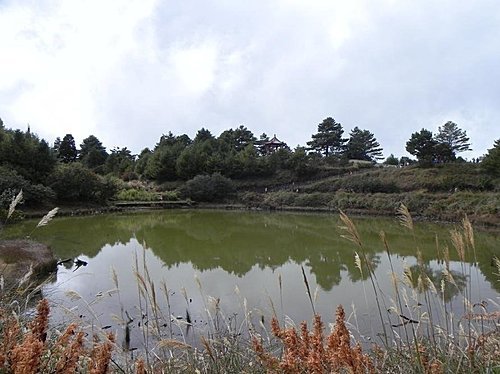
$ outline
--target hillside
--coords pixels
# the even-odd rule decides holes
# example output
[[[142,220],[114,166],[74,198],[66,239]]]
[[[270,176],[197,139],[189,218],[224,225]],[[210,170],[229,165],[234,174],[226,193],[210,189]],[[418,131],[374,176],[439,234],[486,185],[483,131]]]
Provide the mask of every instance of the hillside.
[[[414,215],[431,220],[458,221],[466,214],[473,221],[481,224],[500,225],[500,181],[483,173],[477,164],[464,163],[462,164],[447,164],[428,169],[415,167],[393,168],[386,167],[348,168],[333,168],[323,171],[315,178],[304,180],[294,180],[283,174],[275,178],[240,181],[236,184],[237,194],[233,200],[248,207],[269,209],[326,210],[336,211],[341,210],[361,214],[370,214],[393,215],[401,203],[405,204]]]

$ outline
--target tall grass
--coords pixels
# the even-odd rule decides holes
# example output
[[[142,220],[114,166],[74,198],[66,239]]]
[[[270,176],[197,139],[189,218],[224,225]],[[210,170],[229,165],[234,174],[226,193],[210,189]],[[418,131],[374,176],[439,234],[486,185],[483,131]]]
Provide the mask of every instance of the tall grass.
[[[367,303],[375,303],[382,330],[381,343],[365,346],[355,340],[352,326],[347,323],[343,306],[337,306],[335,325],[328,327],[322,322],[325,317],[316,314],[315,299],[303,266],[301,274],[312,312],[312,328],[304,320],[298,327],[284,315],[280,322],[270,299],[274,314],[268,323],[266,316],[254,312],[241,295],[242,318],[225,314],[220,299],[207,295],[199,278],[195,278],[203,304],[203,313],[207,326],[199,329],[194,322],[190,302],[192,297],[185,289],[181,290],[185,305],[185,315],[172,315],[172,292],[165,281],[154,279],[147,266],[145,250],[136,254],[133,270],[137,286],[134,291],[120,289],[120,279],[112,268],[111,273],[114,289],[110,294],[116,294],[120,303],[122,292],[136,292],[139,315],[131,315],[123,304],[120,315],[115,317],[121,330],[116,334],[106,332],[106,327],[86,329],[81,320],[59,328],[49,326],[49,303],[44,299],[39,302],[34,319],[2,300],[0,307],[0,371],[8,373],[58,373],[81,372],[99,373],[192,372],[207,373],[260,372],[283,373],[377,372],[444,373],[495,372],[500,370],[500,308],[495,300],[484,300],[474,293],[472,269],[476,260],[474,232],[466,216],[460,226],[450,231],[451,249],[435,241],[440,260],[440,278],[432,277],[419,252],[412,217],[405,205],[398,208],[398,218],[404,229],[413,237],[417,262],[412,268],[405,263],[400,274],[395,270],[390,243],[382,231],[380,235],[390,266],[390,282],[392,289],[384,289],[367,250],[370,244],[363,241],[353,220],[341,211],[342,236],[353,243],[353,255],[359,272],[367,274],[372,294],[364,293]],[[131,323],[140,327],[142,349],[135,350],[131,345]],[[450,289],[459,295],[462,307],[461,315],[454,314],[453,301],[447,294]],[[455,250],[460,260],[460,271],[453,270],[450,265],[450,250]],[[40,221],[38,227],[49,223],[57,211],[52,211]],[[278,274],[279,300],[283,312],[282,279]],[[93,302],[85,302],[93,318],[98,321],[99,316],[91,311]],[[500,277],[500,261],[494,258],[493,263]]]

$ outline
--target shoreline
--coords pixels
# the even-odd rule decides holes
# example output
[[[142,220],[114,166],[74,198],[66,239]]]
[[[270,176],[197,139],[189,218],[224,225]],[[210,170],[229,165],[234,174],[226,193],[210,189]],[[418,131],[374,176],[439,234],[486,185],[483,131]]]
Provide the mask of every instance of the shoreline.
[[[197,203],[193,202],[189,204],[169,204],[145,206],[140,204],[122,206],[113,204],[106,206],[60,206],[57,216],[61,217],[88,216],[104,214],[135,212],[142,212],[175,209],[187,209],[228,210],[276,212],[314,213],[333,214],[338,214],[341,209],[336,209],[325,207],[289,206],[284,205],[276,207],[262,206],[252,206],[239,203]],[[379,210],[355,208],[341,210],[347,215],[355,217],[375,217],[394,218],[398,215],[396,211]],[[473,215],[467,215],[471,222],[475,227],[490,231],[500,232],[500,217],[495,220],[487,219],[482,219],[482,217]],[[418,222],[426,222],[444,224],[458,224],[463,218],[463,216],[457,216],[452,219],[445,219],[441,217],[435,217],[412,213],[412,218]],[[23,215],[23,219],[31,219],[42,218],[50,209],[46,210],[36,209],[29,209],[25,211],[21,211]]]

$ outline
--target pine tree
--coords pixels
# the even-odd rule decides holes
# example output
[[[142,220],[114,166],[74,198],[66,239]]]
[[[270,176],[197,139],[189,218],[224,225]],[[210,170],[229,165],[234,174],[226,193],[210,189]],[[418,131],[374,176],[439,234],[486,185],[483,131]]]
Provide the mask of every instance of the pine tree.
[[[410,139],[406,144],[406,150],[411,154],[417,157],[418,161],[421,166],[431,166],[435,156],[437,141],[433,137],[433,135],[431,131],[423,129],[419,132],[413,133]]]
[[[435,137],[435,139],[438,143],[442,143],[448,145],[454,156],[458,153],[466,151],[471,150],[469,140],[470,140],[467,136],[466,131],[460,129],[457,124],[451,121],[447,121],[443,126],[438,128],[438,133]]]
[[[341,124],[336,122],[333,118],[329,117],[323,120],[323,122],[318,125],[318,132],[312,135],[312,140],[306,143],[312,149],[322,153],[327,157],[333,155],[340,155],[343,150],[343,146],[347,139],[342,139],[343,130]]]
[[[500,177],[500,138],[494,142],[494,147],[488,150],[488,152],[481,163],[482,168],[489,174],[495,176]]]
[[[345,153],[344,152],[345,157],[349,159],[353,159],[371,161],[375,161],[382,158],[382,149],[377,141],[374,136],[374,134],[367,130],[362,130],[356,127],[350,132],[350,138],[346,146]]]
[[[66,134],[63,139],[59,143],[57,149],[57,156],[63,163],[67,163],[76,161],[77,155],[77,150],[73,136],[70,134]],[[56,143],[59,138],[57,138],[55,144],[56,146]]]

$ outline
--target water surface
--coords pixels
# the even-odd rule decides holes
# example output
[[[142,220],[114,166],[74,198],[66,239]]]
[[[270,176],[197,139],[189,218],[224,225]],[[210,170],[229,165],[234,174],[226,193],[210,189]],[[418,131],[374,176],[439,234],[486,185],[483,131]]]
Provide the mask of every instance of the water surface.
[[[393,306],[394,291],[391,284],[389,256],[380,237],[380,231],[385,232],[395,273],[402,278],[404,267],[413,270],[415,287],[419,271],[425,271],[439,290],[445,248],[449,248],[449,268],[457,286],[448,286],[442,296],[458,316],[463,315],[463,295],[470,295],[471,303],[487,305],[490,311],[498,310],[500,284],[491,260],[495,256],[500,257],[499,234],[475,232],[475,254],[470,250],[463,265],[449,238],[449,231],[456,227],[424,223],[417,224],[414,234],[399,225],[396,219],[378,218],[354,219],[363,243],[363,249],[344,238],[337,215],[187,210],[169,210],[142,213],[59,218],[32,233],[32,238],[50,245],[58,258],[71,260],[58,267],[57,280],[45,287],[43,292],[53,303],[53,323],[63,323],[77,318],[95,329],[103,328],[116,331],[122,339],[126,320],[131,331],[131,347],[141,347],[144,343],[142,336],[144,324],[155,318],[149,308],[154,301],[141,293],[138,284],[144,279],[151,293],[151,284],[155,289],[155,295],[163,321],[156,330],[165,338],[171,336],[195,343],[200,332],[213,329],[214,316],[237,332],[247,330],[246,316],[258,327],[266,326],[272,314],[295,321],[311,320],[312,308],[302,272],[303,268],[313,299],[314,310],[322,315],[325,322],[333,322],[336,305],[342,304],[350,317],[349,321],[360,339],[376,339],[383,330],[377,311],[374,292],[366,269],[362,274],[355,262],[355,252],[367,257],[375,270],[377,288],[384,310]],[[427,307],[424,298],[409,287],[408,299],[403,307],[405,315],[418,315],[417,308]],[[3,236],[26,236],[37,223],[29,221],[6,230]],[[386,326],[398,323],[398,317],[384,314]],[[75,267],[74,258],[87,262],[87,266]],[[184,323],[188,317],[193,328],[187,329]],[[468,279],[471,289],[463,291]],[[417,252],[422,259],[417,266]]]

